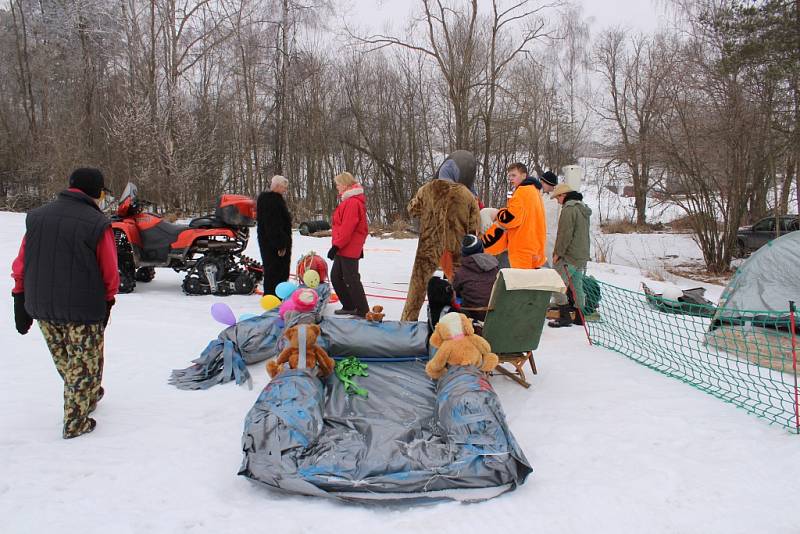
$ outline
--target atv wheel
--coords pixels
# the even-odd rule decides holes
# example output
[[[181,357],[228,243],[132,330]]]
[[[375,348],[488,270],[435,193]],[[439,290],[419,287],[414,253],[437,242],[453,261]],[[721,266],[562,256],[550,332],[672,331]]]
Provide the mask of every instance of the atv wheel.
[[[237,277],[234,283],[234,288],[235,294],[248,295],[252,294],[255,289],[257,282],[254,276],[247,272],[242,272]]]
[[[190,274],[185,277],[182,284],[182,288],[185,294],[190,295],[205,295],[210,292],[208,286],[203,285],[199,276]]]
[[[263,276],[263,267],[261,263],[252,258],[243,255],[240,260],[241,266],[252,276],[256,283],[256,284],[262,280]]]
[[[152,267],[144,267],[138,269],[135,274],[135,280],[139,282],[147,283],[153,280],[155,276],[155,269]]]
[[[136,282],[135,278],[125,273],[120,272],[120,280],[118,292],[121,294],[124,294],[133,292],[136,286]]]

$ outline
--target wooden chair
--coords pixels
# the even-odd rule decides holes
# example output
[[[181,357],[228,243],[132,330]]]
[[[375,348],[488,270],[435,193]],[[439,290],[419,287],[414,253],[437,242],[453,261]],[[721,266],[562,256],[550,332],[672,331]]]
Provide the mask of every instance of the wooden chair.
[[[486,312],[480,335],[487,340],[501,361],[494,372],[507,376],[526,388],[531,387],[525,376],[524,365],[529,362],[532,373],[537,374],[533,351],[537,350],[552,292],[566,293],[566,287],[557,272],[552,269],[525,270],[521,269],[501,269],[495,282],[488,307],[478,308],[462,308],[462,311]],[[510,364],[512,368],[506,368],[503,364]]]

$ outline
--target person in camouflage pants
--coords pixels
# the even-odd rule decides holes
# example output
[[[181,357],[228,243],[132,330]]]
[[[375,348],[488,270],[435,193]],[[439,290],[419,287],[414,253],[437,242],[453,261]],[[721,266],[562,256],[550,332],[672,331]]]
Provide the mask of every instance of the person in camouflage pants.
[[[87,416],[94,410],[103,393],[101,385],[103,366],[104,326],[100,324],[59,324],[40,320],[39,325],[52,356],[58,372],[64,382],[64,418],[63,437],[67,438],[82,434],[93,429],[95,421]]]
[[[105,190],[103,173],[94,168],[78,168],[70,176],[68,189],[61,192],[55,200],[29,212],[26,218],[26,231],[17,256],[12,264],[14,315],[16,330],[23,335],[27,334],[34,320],[38,320],[56,368],[64,383],[63,438],[68,439],[92,432],[97,424],[90,416],[104,392],[102,386],[104,335],[120,284],[115,240],[110,220],[99,208]]]

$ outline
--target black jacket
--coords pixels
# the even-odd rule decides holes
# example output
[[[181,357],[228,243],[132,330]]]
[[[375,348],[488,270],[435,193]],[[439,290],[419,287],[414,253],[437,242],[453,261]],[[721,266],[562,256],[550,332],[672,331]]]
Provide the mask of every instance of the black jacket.
[[[271,192],[264,192],[259,195],[257,202],[257,228],[258,242],[263,255],[268,249],[273,252],[283,249],[290,249],[292,244],[291,233],[292,218],[282,194]]]
[[[78,192],[64,191],[52,202],[30,212],[26,219],[26,230],[24,264],[25,307],[32,318],[60,323],[96,324],[103,321],[106,314],[106,290],[97,260],[96,252],[98,243],[110,222],[90,197]]]

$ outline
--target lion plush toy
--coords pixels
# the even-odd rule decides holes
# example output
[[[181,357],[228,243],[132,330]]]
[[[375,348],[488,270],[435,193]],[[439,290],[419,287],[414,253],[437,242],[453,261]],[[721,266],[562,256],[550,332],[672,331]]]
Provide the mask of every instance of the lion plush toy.
[[[283,334],[285,338],[289,340],[289,345],[280,353],[276,359],[268,361],[266,367],[270,377],[274,377],[283,370],[283,365],[288,362],[291,369],[295,369],[299,366],[300,353],[299,344],[300,334],[299,330],[305,327],[306,335],[305,345],[306,351],[306,367],[310,369],[318,367],[318,377],[325,377],[331,374],[335,365],[334,361],[323,349],[315,344],[321,332],[319,325],[311,325],[301,324],[288,328]]]
[[[474,330],[471,322],[464,314],[452,312],[443,316],[436,326],[429,343],[438,349],[436,353],[426,366],[426,373],[433,379],[437,379],[444,375],[447,365],[459,365],[464,366],[473,365],[485,372],[493,370],[499,362],[497,355],[491,352],[491,348],[488,342],[480,336],[474,334]]]

